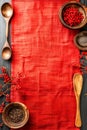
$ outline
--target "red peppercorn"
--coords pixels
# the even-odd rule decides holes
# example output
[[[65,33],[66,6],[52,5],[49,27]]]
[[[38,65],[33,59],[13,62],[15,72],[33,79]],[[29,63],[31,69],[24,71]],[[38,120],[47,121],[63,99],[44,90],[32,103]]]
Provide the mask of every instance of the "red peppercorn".
[[[82,13],[82,12],[79,11],[78,8],[74,7],[70,7],[66,8],[67,9],[63,12],[63,16],[65,23],[69,25],[70,26],[76,26],[80,24],[84,18],[84,17]]]

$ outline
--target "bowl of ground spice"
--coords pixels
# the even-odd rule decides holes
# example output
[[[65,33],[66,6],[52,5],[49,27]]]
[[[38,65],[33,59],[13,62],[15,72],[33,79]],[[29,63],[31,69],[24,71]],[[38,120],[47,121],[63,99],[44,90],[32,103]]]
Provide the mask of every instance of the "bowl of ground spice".
[[[70,29],[77,29],[81,28],[85,25],[87,21],[86,14],[86,10],[84,6],[79,2],[73,1],[72,1],[65,3],[61,8],[59,13],[59,17],[62,24],[66,27]]]
[[[81,31],[83,32],[79,32],[74,38],[74,42],[77,48],[83,51],[87,51],[87,31]]]
[[[13,102],[15,103],[11,103],[7,105],[6,105],[3,111],[2,116],[3,123],[10,128],[17,129],[23,127],[27,122],[29,118],[29,111],[27,107],[25,107],[27,106],[22,103],[18,102]]]

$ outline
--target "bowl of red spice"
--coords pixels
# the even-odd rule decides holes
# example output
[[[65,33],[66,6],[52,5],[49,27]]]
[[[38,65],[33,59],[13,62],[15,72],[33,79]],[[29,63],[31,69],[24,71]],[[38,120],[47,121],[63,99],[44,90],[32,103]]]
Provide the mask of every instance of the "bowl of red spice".
[[[29,118],[29,111],[27,107],[25,107],[27,106],[22,103],[18,102],[13,102],[15,103],[11,103],[7,105],[6,105],[2,113],[2,119],[4,124],[10,128],[15,129],[17,129],[23,127],[27,122]]]
[[[86,13],[85,7],[79,2],[73,1],[72,1],[65,3],[61,8],[59,13],[59,17],[62,24],[66,27],[70,29],[78,29],[83,27],[86,23],[87,22]]]

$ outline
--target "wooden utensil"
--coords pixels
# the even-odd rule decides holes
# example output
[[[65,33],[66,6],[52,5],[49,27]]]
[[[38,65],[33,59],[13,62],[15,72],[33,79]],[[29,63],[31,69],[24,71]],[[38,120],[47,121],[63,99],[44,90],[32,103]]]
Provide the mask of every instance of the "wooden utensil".
[[[10,3],[4,3],[1,8],[1,12],[5,20],[6,24],[6,40],[2,49],[2,58],[5,60],[9,60],[11,57],[12,53],[11,48],[7,40],[8,38],[8,25],[11,18],[13,14],[13,9]]]
[[[76,113],[75,126],[77,127],[81,127],[82,123],[81,121],[80,108],[80,98],[82,87],[83,82],[83,78],[81,74],[77,73],[75,73],[73,77],[73,81],[74,91],[76,99],[76,107],[77,105]]]

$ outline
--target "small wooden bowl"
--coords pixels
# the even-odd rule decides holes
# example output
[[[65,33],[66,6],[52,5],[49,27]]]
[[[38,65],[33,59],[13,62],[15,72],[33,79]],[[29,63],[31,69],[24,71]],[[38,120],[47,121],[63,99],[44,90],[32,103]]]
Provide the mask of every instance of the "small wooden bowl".
[[[79,2],[73,1],[72,1],[65,3],[61,8],[59,13],[59,17],[62,24],[66,27],[70,29],[78,29],[82,27],[86,24],[87,20],[86,15],[86,10],[84,6]],[[69,7],[75,7],[79,9],[79,13],[80,11],[82,13],[84,17],[81,23],[76,26],[71,26],[67,24],[66,23],[64,20],[63,15],[64,11]]]
[[[15,103],[11,103],[7,105],[6,106],[3,111],[2,116],[3,123],[9,127],[10,128],[17,129],[23,127],[27,122],[29,118],[29,111],[26,106],[22,103],[18,102],[13,102]]]
[[[77,48],[84,51],[87,51],[87,31],[83,31],[79,33],[74,37],[74,42]]]

